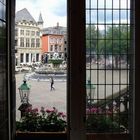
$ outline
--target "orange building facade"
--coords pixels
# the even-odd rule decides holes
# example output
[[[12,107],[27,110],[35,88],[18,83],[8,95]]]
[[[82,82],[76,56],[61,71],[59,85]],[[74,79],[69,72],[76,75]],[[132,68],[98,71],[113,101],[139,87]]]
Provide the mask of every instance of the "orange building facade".
[[[57,53],[57,58],[60,59],[64,59],[64,35],[52,34],[44,34],[44,36],[43,34],[41,38],[42,42],[42,53],[43,55],[47,55],[48,59],[52,59],[55,54]]]

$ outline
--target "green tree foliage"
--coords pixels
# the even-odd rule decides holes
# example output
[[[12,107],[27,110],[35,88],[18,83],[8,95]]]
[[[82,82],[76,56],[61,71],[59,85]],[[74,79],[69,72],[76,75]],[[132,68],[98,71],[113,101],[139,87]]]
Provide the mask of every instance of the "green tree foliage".
[[[124,59],[126,59],[126,57],[130,50],[130,26],[126,25],[117,25],[107,26],[106,30],[104,34],[102,34],[100,30],[93,25],[91,25],[86,27],[86,47],[87,51],[89,51],[104,55],[109,56],[113,55],[115,62],[114,67],[118,68],[118,64],[119,60]]]
[[[112,25],[114,26],[109,26],[107,30],[106,39],[107,39],[106,42],[107,53],[113,55],[115,60],[114,63],[115,61],[114,67],[118,68],[118,64],[119,60],[121,60],[124,56],[125,58],[128,52],[129,54],[128,50],[129,52],[130,40],[129,42],[130,34],[129,27],[125,25],[119,25],[121,26]]]
[[[87,51],[97,52],[97,44],[98,40],[97,39],[101,37],[101,35],[98,29],[98,28],[95,27],[95,25],[90,25],[86,27],[86,47]]]
[[[100,49],[99,50],[104,53],[107,54],[122,54],[129,53],[126,51],[128,51],[130,44],[130,40],[129,42],[130,36],[130,30],[129,26],[123,25],[118,26],[114,25],[112,26],[108,26],[107,28],[106,35],[104,35],[105,42],[104,40],[101,40],[99,44]]]
[[[118,26],[114,25],[112,26],[108,26],[107,32],[106,34],[106,38],[107,40],[106,41],[108,53],[114,54],[127,53],[127,50],[129,46],[129,41],[127,40],[131,37],[128,36],[130,36],[129,27],[125,25],[122,25]]]

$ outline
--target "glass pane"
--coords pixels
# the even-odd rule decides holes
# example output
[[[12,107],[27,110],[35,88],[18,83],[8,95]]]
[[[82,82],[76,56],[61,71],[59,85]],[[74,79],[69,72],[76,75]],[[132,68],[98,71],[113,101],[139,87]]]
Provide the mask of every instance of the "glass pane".
[[[6,19],[5,15],[6,17],[6,12],[5,9],[6,11],[5,6],[4,4],[0,2],[0,19],[5,20]]]
[[[92,8],[97,8],[97,1],[99,0],[89,0],[90,6]]]
[[[40,0],[35,1],[31,0],[26,1],[16,0],[15,28],[18,32],[15,38],[17,43],[16,48],[15,59],[16,94],[16,121],[20,121],[17,124],[17,130],[24,131],[65,131],[67,123],[67,102],[66,104],[67,96],[67,52],[68,48],[67,37],[67,1],[63,1],[59,0],[54,3],[54,1],[44,0],[40,1]],[[34,114],[36,117],[33,123],[31,122],[34,118]],[[24,116],[28,121],[24,120]]]
[[[130,63],[129,61],[132,54],[129,52],[130,46],[130,10],[127,8],[130,7],[130,0],[98,0],[94,5],[94,9],[90,8],[92,0],[88,0],[88,6],[89,8],[85,11],[93,14],[88,14],[86,23],[86,98],[86,124],[87,132],[92,133],[129,133],[128,120],[129,116],[128,107],[125,103],[129,104],[129,94],[132,94],[128,91],[130,84],[129,78],[130,66],[129,68]],[[89,26],[92,24],[94,26]]]

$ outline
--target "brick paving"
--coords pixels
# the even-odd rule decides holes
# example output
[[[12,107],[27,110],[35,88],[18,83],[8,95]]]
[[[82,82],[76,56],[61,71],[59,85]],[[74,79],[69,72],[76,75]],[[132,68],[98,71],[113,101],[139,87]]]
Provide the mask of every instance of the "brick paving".
[[[50,84],[49,80],[45,81],[30,80],[28,80],[27,83],[31,86],[30,97],[30,102],[34,108],[35,107],[39,108],[42,107],[42,106],[46,108],[46,107],[50,108],[55,107],[60,111],[66,112],[66,81],[55,81],[54,84],[55,89],[54,91],[50,91]],[[96,99],[97,97],[100,98],[104,99],[105,97],[112,94],[112,92],[115,93],[122,89],[123,89],[127,86],[129,79],[128,73],[124,70],[120,72],[118,71],[114,71],[112,74],[112,71],[106,71],[106,72],[103,70],[98,71],[99,77],[97,77],[97,71],[96,70],[92,71],[91,75],[87,72],[87,80],[90,75],[92,77],[91,82],[94,83],[99,84],[97,89],[97,87],[96,86],[94,98]],[[18,108],[20,105],[20,101],[18,88],[23,82],[24,74],[16,74],[16,107],[17,113],[16,111],[17,121],[20,117],[20,112],[18,109]],[[106,93],[104,84],[109,84],[107,85],[106,86]],[[111,84],[117,84],[115,85],[111,86],[113,85]],[[120,85],[120,81],[122,85]],[[106,73],[106,77],[105,75]],[[113,86],[113,90],[112,88]],[[98,92],[98,96],[97,94]]]
[[[50,108],[55,107],[60,111],[66,112],[66,82],[64,81],[55,81],[54,84],[55,90],[51,91],[50,90],[50,82],[48,81],[39,81],[39,82],[34,80],[31,80],[27,81],[27,85],[28,83],[31,87],[29,98],[30,102],[35,109],[36,107],[40,109],[42,106],[46,108],[46,107]],[[20,117],[20,110],[19,112],[18,108],[20,105],[20,100],[18,88],[23,82],[23,80],[24,74],[16,74],[16,109],[17,107],[16,111],[17,121]]]

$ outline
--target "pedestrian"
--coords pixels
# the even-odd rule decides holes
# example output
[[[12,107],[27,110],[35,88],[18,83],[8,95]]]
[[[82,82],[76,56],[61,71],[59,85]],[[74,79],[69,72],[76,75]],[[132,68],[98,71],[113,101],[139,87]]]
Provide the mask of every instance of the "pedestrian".
[[[40,80],[39,76],[37,79],[38,83]]]
[[[54,80],[52,76],[50,79],[51,86],[51,90],[55,90],[56,89],[52,86],[54,85]]]

